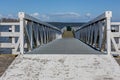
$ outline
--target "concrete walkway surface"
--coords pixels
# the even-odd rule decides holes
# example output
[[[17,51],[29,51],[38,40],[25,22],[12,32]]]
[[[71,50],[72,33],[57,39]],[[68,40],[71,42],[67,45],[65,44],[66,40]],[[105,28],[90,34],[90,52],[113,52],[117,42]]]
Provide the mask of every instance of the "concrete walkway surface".
[[[27,54],[25,55],[19,55],[9,67],[6,71],[2,76],[0,79],[1,80],[119,80],[120,78],[120,68],[116,61],[115,61],[113,57],[106,55],[98,55],[94,54],[88,55],[81,54],[79,55],[70,55],[56,54],[52,55],[50,54],[44,55],[40,54],[36,55],[32,54],[31,55]]]

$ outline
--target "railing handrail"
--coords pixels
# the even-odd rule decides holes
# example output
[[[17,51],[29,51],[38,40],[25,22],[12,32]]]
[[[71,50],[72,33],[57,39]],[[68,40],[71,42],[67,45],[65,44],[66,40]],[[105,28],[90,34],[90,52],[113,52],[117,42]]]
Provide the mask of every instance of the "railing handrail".
[[[62,31],[58,28],[50,24],[43,22],[38,19],[26,14],[23,12],[19,12],[18,15],[19,18],[23,18],[27,20],[31,20],[29,21],[33,20],[32,21],[46,26],[59,31],[61,32]]]
[[[43,44],[47,44],[47,43],[56,39],[58,39],[58,36],[61,36],[62,33],[60,29],[52,25],[45,22],[43,22],[38,19],[34,17],[29,15],[30,14],[26,14],[23,12],[19,12],[18,15],[18,19],[20,19],[16,22],[0,22],[0,27],[8,26],[6,32],[2,32],[1,30],[0,35],[1,36],[9,39],[11,41],[8,43],[0,43],[0,46],[2,46],[2,48],[10,48],[11,52],[15,54],[23,54],[28,51],[30,51],[37,47],[41,45],[42,46]]]
[[[99,16],[85,24],[81,26],[80,25],[80,29],[79,27],[75,32],[77,32],[75,33],[80,32],[80,39],[85,40],[85,43],[88,43],[92,46],[97,45],[98,40],[97,42],[98,36],[100,36],[99,43],[100,41],[99,46],[100,44],[100,51],[102,48],[101,49],[102,44],[107,44],[105,45],[106,47],[107,53],[110,54],[111,50],[111,35],[110,37],[111,33],[111,23],[112,11],[107,11],[105,12]],[[99,34],[100,33],[103,35],[99,35],[98,32],[99,30]],[[104,31],[102,28],[104,25]],[[96,46],[95,48],[97,48]],[[104,23],[106,24],[103,24]],[[105,39],[107,40],[104,40]]]
[[[120,22],[111,22],[111,25],[120,25]]]
[[[102,20],[108,17],[112,17],[112,12],[111,11],[107,11],[105,12],[99,16],[85,24],[84,23],[81,27],[80,25],[80,28],[77,29],[76,32],[81,29],[88,26],[89,25],[90,25],[97,22]]]

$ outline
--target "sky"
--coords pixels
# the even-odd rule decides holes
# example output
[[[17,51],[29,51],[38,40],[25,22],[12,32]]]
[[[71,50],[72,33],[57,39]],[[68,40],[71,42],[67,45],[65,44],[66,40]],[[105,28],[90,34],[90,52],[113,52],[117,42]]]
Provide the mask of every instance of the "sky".
[[[24,12],[30,15],[40,19],[40,20],[50,22],[86,22],[93,19],[94,18],[103,13],[106,11],[112,11],[113,14],[112,21],[120,21],[120,0],[0,0],[0,18],[6,17],[9,18],[17,18],[18,11],[19,12]]]

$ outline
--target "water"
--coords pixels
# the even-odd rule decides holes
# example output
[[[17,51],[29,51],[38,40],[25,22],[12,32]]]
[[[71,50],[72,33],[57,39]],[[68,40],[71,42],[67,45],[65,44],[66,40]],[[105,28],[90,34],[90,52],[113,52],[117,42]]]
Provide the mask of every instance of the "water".
[[[66,26],[78,27],[86,23],[82,22],[48,22],[48,23],[57,27],[61,29]]]

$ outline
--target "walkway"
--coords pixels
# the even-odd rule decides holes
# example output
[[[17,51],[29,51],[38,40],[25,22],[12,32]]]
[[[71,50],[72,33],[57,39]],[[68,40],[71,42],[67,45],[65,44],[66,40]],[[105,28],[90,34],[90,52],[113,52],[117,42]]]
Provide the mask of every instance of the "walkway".
[[[51,42],[43,46],[36,49],[29,53],[30,54],[98,54],[102,52],[100,52],[95,50],[89,46],[85,44],[79,40],[74,38],[62,38],[64,39],[59,39]]]
[[[1,80],[119,80],[120,78],[120,68],[116,61],[115,61],[113,57],[106,55],[98,55],[94,54],[84,55],[85,54],[76,55],[70,54],[72,55],[58,54],[51,54],[43,55],[37,54],[39,55],[28,54],[24,54],[26,55],[19,55],[11,65],[2,76],[0,79]]]

